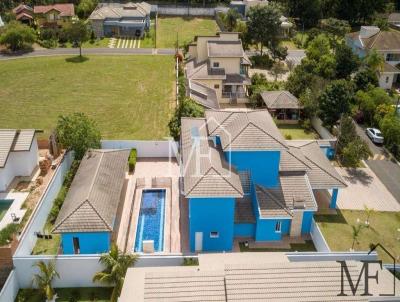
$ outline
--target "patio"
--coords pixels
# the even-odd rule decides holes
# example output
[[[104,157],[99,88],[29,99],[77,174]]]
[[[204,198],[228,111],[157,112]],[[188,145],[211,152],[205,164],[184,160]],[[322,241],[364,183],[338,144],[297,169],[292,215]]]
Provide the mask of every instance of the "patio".
[[[13,223],[20,223],[25,214],[27,210],[23,208],[22,207],[25,201],[29,194],[30,193],[24,192],[17,192],[15,193],[0,193],[0,200],[12,200],[12,203],[5,213],[3,217],[0,221],[0,230],[7,226],[8,224]],[[15,221],[13,219],[14,215],[19,220]]]

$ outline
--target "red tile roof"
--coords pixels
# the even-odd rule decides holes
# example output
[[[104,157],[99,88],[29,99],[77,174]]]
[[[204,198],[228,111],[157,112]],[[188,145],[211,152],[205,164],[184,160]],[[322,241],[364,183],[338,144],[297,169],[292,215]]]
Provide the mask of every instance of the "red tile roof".
[[[74,9],[74,5],[72,4],[54,4],[56,5],[38,6],[34,6],[34,13],[37,14],[44,14],[54,9],[60,12],[60,16],[74,16],[75,14]]]

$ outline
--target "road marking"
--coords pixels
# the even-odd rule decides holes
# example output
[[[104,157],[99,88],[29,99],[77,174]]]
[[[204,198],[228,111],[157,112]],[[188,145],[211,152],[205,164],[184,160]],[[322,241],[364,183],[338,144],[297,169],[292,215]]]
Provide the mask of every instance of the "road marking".
[[[138,39],[138,43],[137,48],[140,48],[140,45],[141,41],[142,40]]]
[[[121,39],[118,39],[117,46],[117,48],[120,48]]]
[[[137,43],[136,39],[134,39],[133,46],[133,48],[136,48],[136,41]]]

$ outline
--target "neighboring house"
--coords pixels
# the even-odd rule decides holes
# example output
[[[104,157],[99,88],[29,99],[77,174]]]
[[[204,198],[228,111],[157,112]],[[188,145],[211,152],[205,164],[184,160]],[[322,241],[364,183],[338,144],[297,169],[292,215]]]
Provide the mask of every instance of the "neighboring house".
[[[261,97],[265,105],[270,113],[274,117],[279,121],[285,123],[298,123],[301,113],[302,106],[299,103],[298,99],[288,91],[265,91],[261,93]]]
[[[56,221],[52,232],[61,234],[61,245],[63,254],[95,254],[107,252],[109,250],[113,233],[116,227],[117,210],[120,203],[125,176],[130,150],[89,150],[82,160],[61,209]]]
[[[269,3],[269,1],[265,0],[246,0],[240,1],[231,1],[229,7],[233,9],[235,9],[243,16],[247,16],[248,13],[251,7],[254,7],[258,5],[262,6],[270,4]]]
[[[118,37],[122,36],[133,37],[142,37],[146,31],[150,29],[150,21],[151,5],[145,2],[135,3],[130,2],[125,4],[117,3],[100,3],[92,13],[89,18],[92,24],[93,31],[97,37]]]
[[[32,8],[24,4],[20,4],[15,8],[13,10],[14,15],[15,13],[16,20],[26,24],[30,25],[33,23],[34,19],[34,12]]]
[[[0,191],[6,191],[8,187],[15,177],[20,176],[30,176],[38,165],[39,157],[37,139],[37,134],[42,131],[31,129],[16,130],[14,129],[0,129]]]
[[[226,32],[222,32],[215,36],[197,36],[194,43],[189,45],[188,56],[189,54],[189,60],[185,67],[186,75],[188,82],[188,92],[190,97],[197,102],[207,108],[214,109],[219,109],[221,104],[228,105],[244,104],[248,102],[248,91],[247,87],[251,84],[248,74],[248,69],[251,63],[243,49],[242,43],[237,33]]]
[[[389,15],[388,20],[389,26],[390,24],[393,28],[397,29],[400,29],[400,13],[393,13]]]
[[[375,50],[384,57],[385,61],[383,68],[379,73],[379,84],[381,88],[387,89],[391,89],[393,85],[400,82],[399,76],[400,72],[396,65],[400,63],[400,32],[394,31],[381,31],[377,26],[362,26],[360,31],[351,33],[346,35],[346,44],[351,47],[354,53],[358,55],[361,58],[365,57],[373,49]]]
[[[302,145],[292,146],[284,139],[267,110],[233,112],[207,110],[204,118],[182,118],[181,147],[183,176],[183,193],[188,202],[189,214],[189,238],[191,251],[232,251],[234,239],[240,237],[249,237],[257,241],[276,241],[288,236],[299,237],[310,233],[312,218],[319,206],[336,208],[338,189],[347,186],[315,141],[306,142]]]
[[[75,16],[74,5],[72,4],[53,4],[55,5],[39,6],[34,6],[34,10],[35,20],[40,27],[47,27],[60,26],[64,23],[71,20]]]

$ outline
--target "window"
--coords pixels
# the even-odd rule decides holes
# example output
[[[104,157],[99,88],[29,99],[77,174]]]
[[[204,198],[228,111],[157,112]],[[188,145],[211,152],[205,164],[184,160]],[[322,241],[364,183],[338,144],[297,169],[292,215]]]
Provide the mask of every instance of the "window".
[[[281,231],[281,223],[279,220],[277,223],[276,221],[275,230],[276,233],[280,233]]]
[[[385,80],[386,83],[389,83],[389,77],[387,76]]]
[[[219,238],[219,232],[215,231],[211,231],[210,234],[210,238]]]
[[[396,54],[391,53],[387,54],[386,61],[400,61],[400,54]]]
[[[78,237],[73,237],[73,241],[74,253],[76,254],[80,254],[80,250],[79,239]]]
[[[213,67],[215,68],[219,68],[219,62],[213,62]]]
[[[219,84],[215,84],[214,87],[214,89],[219,89],[220,85],[219,87]]]

